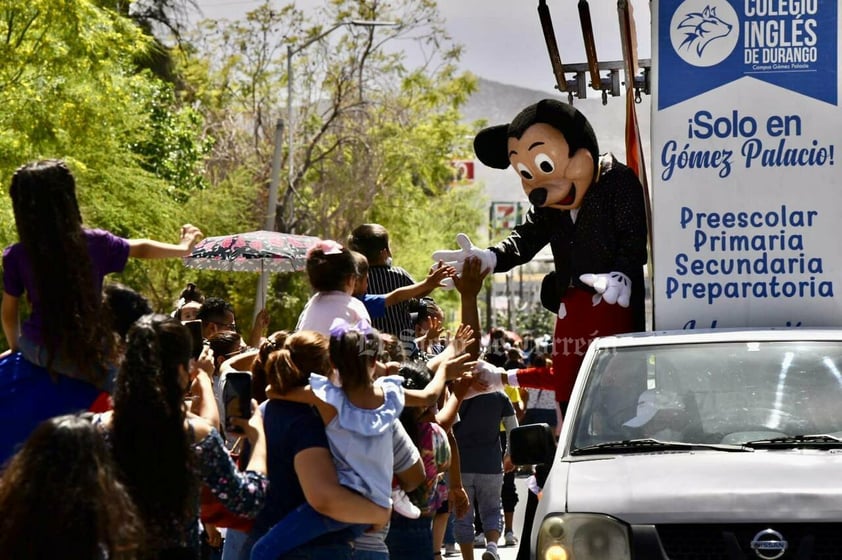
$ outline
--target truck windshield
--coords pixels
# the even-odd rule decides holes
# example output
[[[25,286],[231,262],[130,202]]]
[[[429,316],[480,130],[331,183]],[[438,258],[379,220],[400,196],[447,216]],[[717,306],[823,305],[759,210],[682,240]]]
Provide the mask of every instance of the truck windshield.
[[[588,375],[579,411],[575,416],[571,451],[603,443],[648,438],[666,442],[739,445],[748,442],[817,434],[842,435],[842,343],[821,341],[776,341],[772,342],[728,342],[654,345],[600,350]]]

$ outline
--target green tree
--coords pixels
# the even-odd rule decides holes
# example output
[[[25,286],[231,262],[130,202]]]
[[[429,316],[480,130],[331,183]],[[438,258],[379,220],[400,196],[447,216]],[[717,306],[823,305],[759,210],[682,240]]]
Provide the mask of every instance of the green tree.
[[[286,45],[307,47],[294,54],[295,155],[291,189],[286,183],[290,154],[283,136],[281,200],[275,216],[277,229],[343,240],[356,224],[377,220],[390,230],[398,261],[418,277],[426,275],[432,250],[451,245],[457,231],[475,231],[482,217],[478,191],[470,188],[450,189],[453,175],[451,161],[467,155],[466,137],[474,130],[460,123],[459,107],[475,87],[473,76],[457,73],[455,63],[462,51],[448,40],[434,1],[406,0],[399,2],[333,0],[310,20],[291,5],[275,10],[265,3],[238,22],[204,21],[180,53],[181,73],[185,78],[187,100],[202,107],[207,125],[217,140],[208,161],[208,176],[215,187],[193,197],[190,202],[211,234],[261,228],[264,220],[277,121],[286,118]],[[284,306],[270,300],[271,316],[293,318],[272,326],[291,326],[300,307],[289,313],[290,297],[300,302],[307,296],[305,284],[280,274],[273,279],[273,294],[284,293]],[[423,68],[406,69],[402,39],[414,36],[431,53]],[[378,20],[398,23],[393,27],[363,28],[347,25],[317,41],[334,23],[352,20]],[[229,215],[238,215],[241,221],[233,222]]]
[[[13,170],[21,164],[40,157],[63,158],[69,162],[77,178],[78,194],[85,223],[128,237],[146,237],[177,241],[179,226],[190,218],[182,203],[190,191],[204,186],[197,177],[206,143],[198,113],[179,107],[171,87],[138,66],[137,61],[149,56],[151,41],[132,20],[89,0],[0,0],[0,103],[5,108],[0,114],[0,209],[0,240],[5,245],[16,240],[10,202],[5,193]],[[170,269],[182,267],[177,261],[140,266],[133,263],[120,279],[151,296],[155,304],[168,306],[177,287],[164,284]]]

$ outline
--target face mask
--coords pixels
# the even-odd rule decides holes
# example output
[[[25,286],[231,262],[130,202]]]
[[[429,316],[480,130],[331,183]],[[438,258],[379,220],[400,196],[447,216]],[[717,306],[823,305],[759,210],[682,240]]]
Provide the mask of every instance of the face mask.
[[[385,262],[386,266],[392,266],[393,259],[391,258],[393,257],[388,257]]]

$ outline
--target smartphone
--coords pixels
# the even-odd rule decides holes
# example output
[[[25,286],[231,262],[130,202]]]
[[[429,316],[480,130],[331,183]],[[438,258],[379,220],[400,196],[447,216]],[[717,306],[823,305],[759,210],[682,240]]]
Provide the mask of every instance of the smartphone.
[[[190,332],[192,337],[192,356],[194,359],[198,359],[202,352],[204,344],[202,324],[202,320],[192,320],[183,322]]]
[[[247,372],[228,372],[225,376],[225,380],[223,388],[223,402],[225,410],[225,430],[229,433],[243,433],[243,430],[230,422],[231,418],[241,418],[248,419],[251,415],[252,383],[251,374]]]

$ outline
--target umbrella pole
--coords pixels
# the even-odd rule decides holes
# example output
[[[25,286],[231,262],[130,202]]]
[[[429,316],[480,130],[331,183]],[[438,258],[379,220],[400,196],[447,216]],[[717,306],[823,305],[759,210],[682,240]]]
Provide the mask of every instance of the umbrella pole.
[[[268,289],[269,271],[265,270],[263,261],[261,258],[261,270],[258,284],[253,317],[252,325],[259,312],[266,307],[266,301]]]

